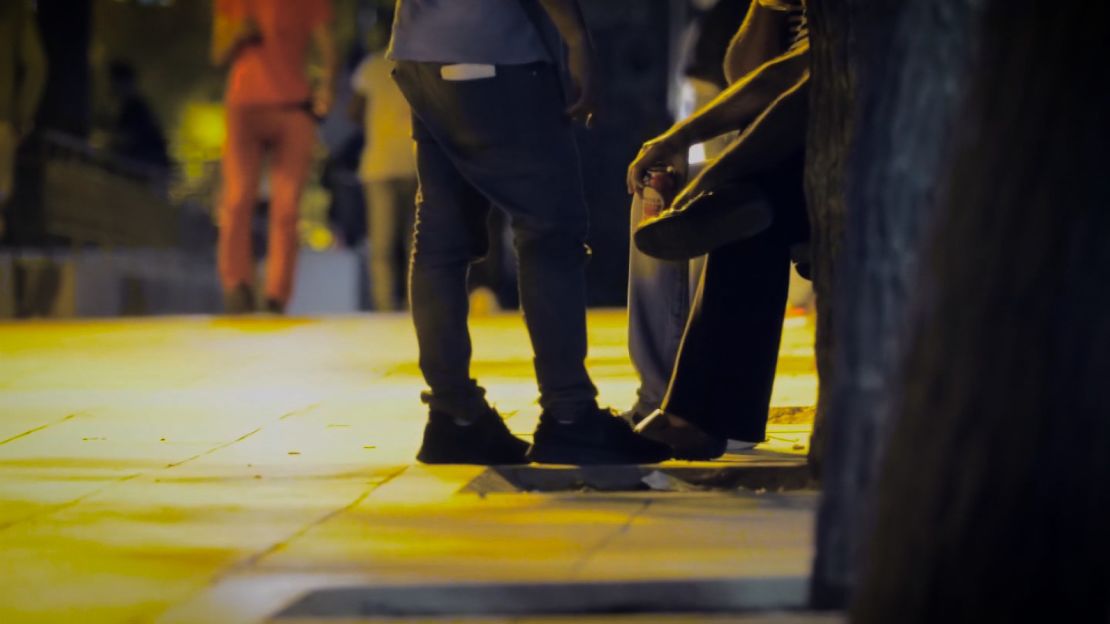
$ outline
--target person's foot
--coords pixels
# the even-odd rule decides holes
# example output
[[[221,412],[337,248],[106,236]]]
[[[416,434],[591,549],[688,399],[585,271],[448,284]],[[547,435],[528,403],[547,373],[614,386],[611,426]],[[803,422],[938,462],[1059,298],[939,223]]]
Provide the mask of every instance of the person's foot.
[[[633,408],[619,414],[619,417],[633,427],[633,428],[646,418],[647,415],[642,413],[634,407]]]
[[[431,411],[424,433],[423,442],[416,459],[426,464],[452,464],[507,465],[529,463],[526,454],[529,447],[528,443],[512,435],[495,409],[491,408],[472,422],[464,423],[443,412]]]
[[[285,309],[285,305],[282,301],[272,298],[267,298],[264,307],[265,312],[271,314],[280,315],[284,314]]]
[[[541,417],[529,455],[530,460],[538,463],[580,465],[611,464],[651,464],[669,460],[672,454],[669,447],[636,434],[628,423],[608,410],[602,410],[595,407],[570,422],[561,422],[545,414]]]
[[[255,311],[254,302],[254,295],[250,287],[244,283],[234,288],[225,292],[224,298],[225,312],[230,315],[238,315],[249,314]]]
[[[744,441],[742,440],[729,439],[727,442],[726,453],[739,453],[752,450],[759,444],[756,442]]]
[[[673,450],[675,458],[693,461],[705,461],[719,458],[726,452],[728,443],[726,438],[714,436],[681,419],[658,410],[636,426],[636,432],[648,438],[667,445]]]
[[[652,257],[665,260],[687,260],[701,256],[727,243],[756,236],[770,227],[773,220],[773,210],[761,190],[749,183],[737,183],[697,194],[681,205],[677,205],[640,224],[634,233],[634,243],[639,250]]]

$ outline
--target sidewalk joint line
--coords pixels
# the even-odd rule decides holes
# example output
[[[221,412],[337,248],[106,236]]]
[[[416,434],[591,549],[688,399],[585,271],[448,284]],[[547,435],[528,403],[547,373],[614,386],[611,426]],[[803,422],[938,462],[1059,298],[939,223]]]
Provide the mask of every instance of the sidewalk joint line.
[[[133,473],[113,480],[96,489],[68,501],[45,508],[26,516],[0,524],[0,531],[5,531],[21,524],[42,518],[75,506],[115,486],[146,475],[153,471]],[[216,446],[201,453],[180,461],[168,464],[156,470],[160,470],[174,468],[219,451],[244,440],[260,432],[264,427],[259,427],[233,440]],[[63,418],[17,435],[6,440],[0,441],[0,446],[61,423],[71,420],[85,413],[84,410],[67,415]],[[314,408],[321,404],[317,403],[290,412],[278,418],[278,421],[294,414]],[[378,485],[382,485],[398,475],[394,474]]]
[[[175,468],[192,461],[212,454],[244,440],[256,434],[262,430],[262,426],[257,428],[230,441],[216,446],[203,452],[183,460],[165,465],[163,469]]]
[[[305,414],[314,410],[322,404],[320,401],[316,403],[310,404],[283,414],[276,420],[283,421],[293,417]]]
[[[640,507],[634,511],[618,529],[602,538],[599,542],[592,547],[572,566],[569,576],[570,579],[576,579],[586,565],[590,562],[603,550],[611,544],[618,538],[628,532],[637,519],[645,513],[654,502],[652,499],[647,499],[642,502]]]
[[[20,524],[38,519],[68,509],[121,483],[126,482],[144,475],[145,473],[133,473],[113,480],[94,490],[86,493],[74,499],[45,508],[24,517],[1,524],[0,525],[0,532],[14,527]]]
[[[40,426],[29,430],[11,437],[4,440],[0,441],[0,446],[5,445],[49,428],[73,419],[84,412],[75,412],[60,419]]]
[[[382,480],[374,484],[350,503],[340,508],[335,509],[301,527],[285,538],[280,540],[260,551],[252,554],[237,562],[231,564],[211,577],[186,598],[172,605],[168,606],[167,610],[195,600],[199,594],[214,587],[226,578],[239,572],[253,567],[264,558],[280,550],[306,534],[314,528],[358,506],[370,496],[377,489],[389,483],[407,471],[411,467],[406,465],[389,474]]]

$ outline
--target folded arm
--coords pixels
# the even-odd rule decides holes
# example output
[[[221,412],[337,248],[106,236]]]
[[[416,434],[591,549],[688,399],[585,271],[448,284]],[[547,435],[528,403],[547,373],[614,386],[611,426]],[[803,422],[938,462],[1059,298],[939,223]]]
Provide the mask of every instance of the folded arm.
[[[757,0],[752,5],[727,54],[725,70],[732,83],[712,101],[687,118],[677,123],[665,133],[645,143],[628,169],[627,180],[629,193],[636,193],[642,186],[641,182],[644,171],[655,163],[669,161],[688,150],[690,146],[735,130],[743,130],[762,114],[777,98],[796,84],[810,68],[808,41],[787,50],[783,47],[789,27],[786,13],[765,7]]]
[[[807,128],[809,71],[807,69],[796,82],[772,101],[730,146],[681,191],[674,201],[675,205],[680,205],[685,199],[706,190],[710,190],[726,181],[749,175],[774,166],[804,147]]]

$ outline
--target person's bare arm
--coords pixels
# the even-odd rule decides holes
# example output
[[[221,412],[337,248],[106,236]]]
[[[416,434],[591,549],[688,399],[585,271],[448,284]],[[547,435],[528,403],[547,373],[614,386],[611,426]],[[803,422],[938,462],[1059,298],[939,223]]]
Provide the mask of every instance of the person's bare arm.
[[[234,19],[218,13],[214,16],[214,21],[210,52],[210,59],[213,65],[221,68],[229,65],[242,48],[258,41],[261,35],[257,25],[252,18]]]
[[[676,124],[664,134],[644,144],[638,156],[629,167],[627,179],[629,193],[638,192],[642,187],[642,177],[647,168],[658,162],[667,160],[695,144],[731,131],[745,128],[781,95],[796,84],[809,69],[809,46],[804,43],[786,53],[765,63],[757,69],[731,85],[715,99],[690,117]]]
[[[758,68],[769,60],[777,57],[785,52],[783,37],[784,29],[788,27],[786,16],[783,12],[771,10],[758,0],[752,0],[741,26],[730,42],[723,60],[723,67],[728,84],[734,83]]]
[[[338,70],[338,55],[332,28],[330,23],[321,23],[312,30],[312,41],[320,60],[321,68],[320,80],[316,87],[312,102],[314,114],[321,118],[326,116],[330,111],[333,104]]]
[[[35,114],[41,101],[47,74],[47,61],[35,20],[28,18],[23,26],[23,34],[20,39],[19,57],[22,74],[17,105],[16,128],[17,136],[24,137],[31,131],[34,122]]]
[[[807,69],[798,81],[775,99],[720,156],[711,163],[674,198],[674,205],[681,205],[689,197],[695,196],[704,190],[710,190],[728,180],[747,175],[778,163],[804,146],[807,128],[809,71]]]
[[[574,100],[566,110],[568,116],[582,121],[589,125],[596,108],[597,88],[593,45],[577,0],[537,0],[548,15],[568,47],[568,69],[575,91],[573,95]]]
[[[745,128],[783,93],[796,83],[809,69],[808,45],[804,44],[791,51],[767,62],[731,85],[707,105],[690,117],[674,125],[668,132],[678,143],[687,146],[710,139],[730,131]]]

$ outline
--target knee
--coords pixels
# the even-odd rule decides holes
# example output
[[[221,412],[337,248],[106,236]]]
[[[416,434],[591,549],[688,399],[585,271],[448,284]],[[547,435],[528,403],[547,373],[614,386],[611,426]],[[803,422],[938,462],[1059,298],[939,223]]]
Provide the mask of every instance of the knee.
[[[243,229],[249,227],[252,213],[253,201],[240,198],[228,197],[222,204],[218,216],[218,222],[221,229]]]
[[[474,260],[472,251],[465,241],[446,237],[435,237],[424,235],[418,233],[413,243],[411,255],[411,263],[414,270],[464,267]]]

